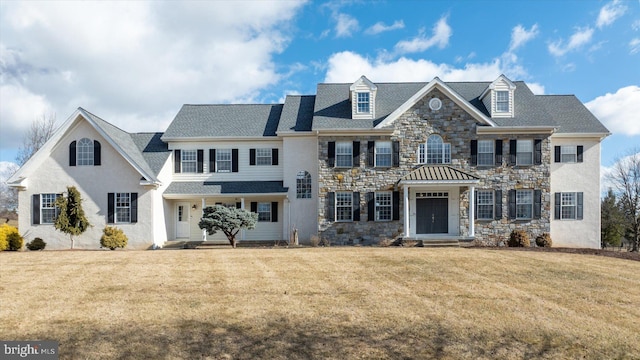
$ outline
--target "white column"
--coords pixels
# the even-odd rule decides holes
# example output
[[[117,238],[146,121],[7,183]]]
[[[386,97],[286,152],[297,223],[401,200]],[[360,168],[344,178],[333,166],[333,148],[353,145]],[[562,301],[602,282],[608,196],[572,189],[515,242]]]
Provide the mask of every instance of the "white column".
[[[410,236],[409,219],[409,188],[406,184],[404,187],[404,194],[403,198],[404,204],[404,237],[408,238]]]
[[[475,231],[474,226],[475,226],[474,222],[475,218],[475,186],[470,184],[469,189],[469,207],[468,211],[469,217],[469,237],[473,237],[475,236],[474,231]]]
[[[245,231],[243,228],[240,233],[240,240],[245,240]],[[241,199],[241,209],[245,210],[245,199],[243,196]]]
[[[202,198],[201,201],[201,218],[204,214],[205,202],[205,198]],[[202,229],[202,240],[205,241],[207,240],[207,234],[206,229]],[[199,220],[198,221],[199,223]]]

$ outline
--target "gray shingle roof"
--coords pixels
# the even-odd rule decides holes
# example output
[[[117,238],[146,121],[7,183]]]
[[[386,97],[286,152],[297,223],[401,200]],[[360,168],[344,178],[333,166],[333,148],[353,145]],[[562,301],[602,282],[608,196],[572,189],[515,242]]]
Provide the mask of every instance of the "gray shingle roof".
[[[167,144],[161,140],[162,133],[137,133],[135,134],[131,134],[131,136],[138,148],[142,153],[145,160],[152,170],[154,175],[157,176],[170,155]]]
[[[609,133],[609,130],[573,95],[543,95],[537,96],[547,109],[554,121],[559,127],[558,133]]]
[[[250,181],[218,182],[206,181],[204,182],[172,182],[164,192],[165,195],[195,195],[199,196],[214,195],[239,194],[259,194],[282,193],[284,194],[288,192],[288,188],[283,186],[283,181]]]
[[[187,105],[182,107],[164,134],[162,138],[188,138],[193,137],[197,138],[210,137],[247,137],[276,136],[276,132],[283,107],[282,104],[267,105],[259,104],[215,105]]]
[[[277,131],[311,131],[312,127],[314,108],[316,96],[312,95],[301,96],[299,95],[287,95],[283,108]]]

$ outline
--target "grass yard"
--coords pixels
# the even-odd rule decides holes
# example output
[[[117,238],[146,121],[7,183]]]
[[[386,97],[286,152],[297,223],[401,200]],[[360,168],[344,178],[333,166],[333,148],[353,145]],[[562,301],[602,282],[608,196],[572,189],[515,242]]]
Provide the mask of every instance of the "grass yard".
[[[555,359],[640,359],[640,262],[587,255],[470,249],[333,247],[328,248],[143,251],[49,251],[0,254],[0,340],[58,340],[62,359],[171,359],[294,359],[397,358],[494,359],[550,358]]]

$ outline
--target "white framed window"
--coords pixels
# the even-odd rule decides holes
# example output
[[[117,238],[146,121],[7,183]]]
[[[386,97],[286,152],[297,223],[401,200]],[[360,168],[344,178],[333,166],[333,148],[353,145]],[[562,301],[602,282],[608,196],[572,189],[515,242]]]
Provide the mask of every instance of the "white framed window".
[[[439,135],[434,135],[429,136],[427,140],[426,147],[426,158],[424,162],[428,164],[447,164],[451,162],[451,147],[449,143],[444,143],[442,139]]]
[[[129,223],[131,220],[131,202],[130,193],[115,193],[115,223]]]
[[[181,171],[184,173],[197,173],[197,150],[183,150],[180,152],[181,156]]]
[[[575,192],[562,192],[561,195],[561,219],[576,219],[577,211],[577,197]]]
[[[516,149],[516,165],[533,165],[533,140],[517,140]]]
[[[390,141],[375,141],[375,167],[392,167],[392,145]]]
[[[494,164],[494,148],[495,142],[492,140],[478,140],[478,144],[477,163],[480,166],[489,166]]]
[[[41,194],[40,209],[41,213],[40,214],[41,224],[53,224],[60,210],[55,205],[56,200],[59,195],[57,194]]]
[[[310,199],[312,191],[311,184],[311,175],[306,171],[301,171],[297,173],[296,182],[296,198],[301,199]]]
[[[494,203],[495,205],[494,196],[494,191],[490,190],[477,190],[477,219],[484,220],[490,220],[494,219]]]
[[[260,149],[256,149],[256,164],[259,165],[272,165],[272,149],[268,148],[258,148]]]
[[[392,192],[375,192],[375,221],[388,221],[392,220]]]
[[[353,159],[353,153],[352,155],[353,147],[353,142],[336,142],[336,160],[335,158],[336,167],[352,167]]]
[[[216,172],[231,172],[232,168],[232,153],[231,149],[216,149]]]
[[[503,112],[501,113],[509,112],[509,91],[496,91],[495,94],[496,98],[496,102],[495,109],[496,107],[496,112]]]
[[[368,92],[358,92],[356,96],[357,96],[357,113],[370,113],[370,93]]]
[[[94,166],[94,145],[93,141],[87,138],[83,138],[78,141],[77,150],[77,160],[76,162],[78,166]]]
[[[573,163],[577,162],[577,146],[573,146],[569,145],[571,146],[561,146],[561,162],[566,163]]]
[[[257,205],[258,221],[261,222],[271,222],[271,203],[269,202],[259,202]]]
[[[353,221],[353,192],[335,192],[336,221],[341,222],[346,222]]]
[[[527,220],[533,218],[533,190],[516,190],[516,219],[520,219]]]

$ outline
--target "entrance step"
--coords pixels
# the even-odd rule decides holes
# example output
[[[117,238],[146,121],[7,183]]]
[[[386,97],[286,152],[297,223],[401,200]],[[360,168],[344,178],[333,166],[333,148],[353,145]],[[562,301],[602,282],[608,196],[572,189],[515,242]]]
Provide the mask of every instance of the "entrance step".
[[[404,246],[429,247],[460,247],[461,243],[458,239],[426,239],[406,238],[402,238],[399,245]]]

